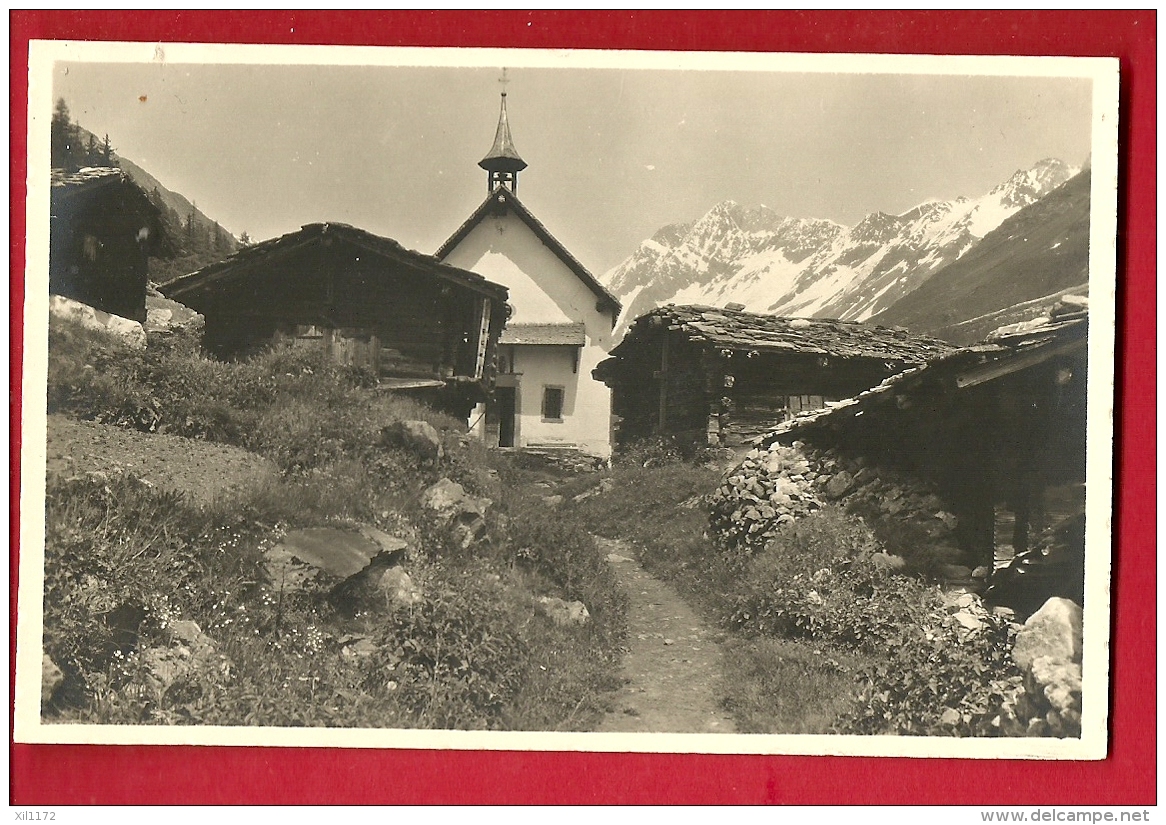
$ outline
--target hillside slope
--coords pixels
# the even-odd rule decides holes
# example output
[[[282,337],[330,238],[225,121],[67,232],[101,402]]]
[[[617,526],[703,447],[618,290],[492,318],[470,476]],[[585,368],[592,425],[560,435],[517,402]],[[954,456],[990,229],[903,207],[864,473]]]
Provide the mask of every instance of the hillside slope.
[[[1002,222],[959,260],[946,266],[886,310],[871,317],[872,323],[903,326],[915,332],[932,334],[963,345],[979,340],[994,328],[1028,318],[1047,302],[1055,300],[1058,295],[1087,289],[1089,236],[1090,174],[1087,169],[1039,201],[1030,204]]]

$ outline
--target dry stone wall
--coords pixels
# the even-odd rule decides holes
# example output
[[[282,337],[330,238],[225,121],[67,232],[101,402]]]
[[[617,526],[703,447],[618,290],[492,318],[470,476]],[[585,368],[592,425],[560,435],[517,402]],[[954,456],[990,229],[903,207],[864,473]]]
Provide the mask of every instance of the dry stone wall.
[[[781,526],[820,509],[826,503],[834,503],[863,518],[894,557],[887,565],[936,574],[949,580],[969,580],[973,572],[985,577],[990,570],[973,571],[955,564],[961,555],[953,534],[958,522],[934,485],[919,477],[897,470],[872,466],[861,458],[848,458],[832,450],[821,450],[799,442],[749,450],[740,463],[727,472],[710,498],[711,525],[729,549],[753,552],[765,546]]]

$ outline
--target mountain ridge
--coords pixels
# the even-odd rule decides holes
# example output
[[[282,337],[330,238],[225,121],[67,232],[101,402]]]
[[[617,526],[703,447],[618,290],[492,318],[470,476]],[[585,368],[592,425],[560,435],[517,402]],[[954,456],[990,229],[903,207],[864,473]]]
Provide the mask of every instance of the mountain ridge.
[[[978,198],[928,199],[898,215],[876,210],[849,228],[830,220],[781,216],[768,207],[746,207],[729,200],[715,205],[697,220],[665,225],[601,279],[626,306],[616,335],[642,313],[667,302],[718,305],[741,303],[750,311],[784,315],[800,315],[864,321],[889,308],[936,273],[965,254],[1001,222],[1065,182],[1079,171],[1059,159],[1047,158],[1026,169],[1021,169]]]
[[[999,326],[1033,318],[1064,294],[1087,295],[1091,173],[1087,168],[1038,200],[1010,215],[968,252],[891,306],[869,319],[874,323],[905,326],[916,332],[932,334],[963,345],[977,341]]]

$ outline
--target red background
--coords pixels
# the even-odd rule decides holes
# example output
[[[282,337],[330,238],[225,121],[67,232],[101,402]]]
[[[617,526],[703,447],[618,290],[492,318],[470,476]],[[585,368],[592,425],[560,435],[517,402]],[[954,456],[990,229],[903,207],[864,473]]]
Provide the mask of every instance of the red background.
[[[1156,13],[1142,12],[306,12],[12,11],[11,16],[11,232],[12,546],[16,547],[19,443],[27,59],[28,39],[50,39],[497,47],[1117,56],[1121,61],[1119,232],[1117,490],[1110,754],[1100,762],[1042,762],[865,758],[185,747],[11,746],[11,803],[16,805],[109,804],[685,803],[1142,805],[1156,803],[1155,359]],[[15,585],[9,606],[15,628]],[[11,560],[12,583],[17,572],[15,551]]]

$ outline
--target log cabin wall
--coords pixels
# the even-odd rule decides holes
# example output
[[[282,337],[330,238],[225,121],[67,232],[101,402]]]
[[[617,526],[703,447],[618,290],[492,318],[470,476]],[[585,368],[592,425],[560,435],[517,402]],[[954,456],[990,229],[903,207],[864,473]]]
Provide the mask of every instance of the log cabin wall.
[[[506,289],[471,272],[451,267],[385,239],[345,225],[313,224],[293,233],[245,249],[226,260],[171,282],[165,287],[167,294],[205,315],[204,346],[218,357],[243,357],[277,339],[290,339],[296,347],[319,351],[335,362],[371,370],[390,387],[426,394],[438,407],[462,417],[492,389],[496,373],[497,342],[506,321]]]
[[[827,319],[790,318],[743,312],[740,308],[667,305],[637,318],[609,358],[598,365],[592,374],[613,389],[613,410],[619,418],[619,441],[623,443],[660,434],[700,445],[740,446],[798,413],[824,408],[828,401],[846,398],[874,386],[888,376],[955,349],[950,344],[903,330]]]
[[[617,441],[622,447],[636,441],[661,435],[696,444],[704,443],[711,400],[709,376],[703,348],[681,336],[660,331],[652,340],[630,352],[613,384],[613,411],[618,420]]]
[[[293,338],[308,347],[318,347],[336,361],[399,376],[446,378],[454,376],[475,377],[483,297],[403,266],[390,267],[383,261],[341,242],[331,246],[311,248],[254,267],[245,278],[236,278],[190,303],[207,317],[205,343],[212,352],[223,357],[243,356],[278,335]],[[500,331],[501,321],[494,321],[488,328]]]
[[[644,341],[624,355],[618,379],[614,379],[614,411],[619,418],[620,444],[661,434],[693,445],[739,446],[762,434],[799,411],[823,407],[828,400],[844,399],[878,383],[892,372],[883,360],[834,358],[806,353],[759,353],[755,351],[719,349],[704,342],[693,341],[677,331],[660,332],[652,341]]]
[[[115,169],[97,169],[68,175],[55,175],[51,193],[49,293],[74,299],[106,312],[143,322],[146,318],[147,254],[167,250],[159,214],[144,192]]]
[[[881,359],[832,357],[811,353],[780,353],[722,349],[706,357],[711,377],[710,388],[721,392],[708,414],[717,421],[717,439],[712,438],[713,426],[709,426],[709,443],[736,448],[771,430],[778,424],[803,411],[822,408],[828,402],[849,397],[877,384],[895,370]]]

